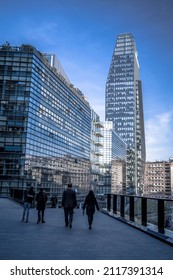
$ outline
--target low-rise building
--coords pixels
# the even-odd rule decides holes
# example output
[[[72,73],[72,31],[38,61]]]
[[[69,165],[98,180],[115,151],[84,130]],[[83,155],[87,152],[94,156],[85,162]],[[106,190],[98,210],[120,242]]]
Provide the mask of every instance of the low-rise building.
[[[157,161],[153,162],[146,162],[145,167],[145,183],[143,193],[144,195],[155,196],[161,196],[159,197],[169,196],[169,198],[172,194],[171,187],[171,161]]]

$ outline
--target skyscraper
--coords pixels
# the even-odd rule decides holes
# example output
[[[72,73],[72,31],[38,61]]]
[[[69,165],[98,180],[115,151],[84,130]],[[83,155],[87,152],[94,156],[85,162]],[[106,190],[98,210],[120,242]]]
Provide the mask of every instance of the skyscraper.
[[[143,110],[142,91],[142,87],[139,75],[139,68],[138,55],[136,49],[136,44],[133,36],[130,34],[122,34],[118,35],[107,79],[106,86],[105,115],[106,121],[113,121],[113,128],[125,142],[127,145],[127,170],[126,185],[132,192],[137,193],[141,192],[143,187],[145,156],[145,142],[144,123]]]

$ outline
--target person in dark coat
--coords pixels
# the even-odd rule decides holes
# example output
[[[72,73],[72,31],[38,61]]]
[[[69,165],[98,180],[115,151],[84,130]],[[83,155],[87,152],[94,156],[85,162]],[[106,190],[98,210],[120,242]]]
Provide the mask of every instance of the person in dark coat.
[[[25,220],[26,224],[29,220],[29,212],[33,201],[35,196],[35,193],[33,187],[30,187],[29,190],[26,191],[24,195],[24,201],[23,208],[24,206],[23,213],[22,222],[24,222],[25,218],[25,214],[26,216],[26,222]]]
[[[65,222],[65,226],[68,227],[72,228],[73,216],[73,211],[74,209],[77,205],[76,194],[74,190],[72,190],[72,185],[73,184],[69,183],[66,190],[63,192],[62,201],[62,206],[64,209]]]
[[[85,199],[83,207],[83,210],[84,212],[86,207],[86,213],[88,217],[89,230],[90,229],[92,228],[93,217],[95,212],[95,206],[99,212],[99,207],[95,196],[92,190],[91,189]]]
[[[52,204],[52,208],[56,208],[57,203],[58,201],[57,202],[57,198],[54,194],[51,199]]]
[[[44,223],[45,223],[44,216],[45,207],[47,200],[47,195],[43,189],[44,188],[40,188],[40,189],[37,195],[36,196],[37,205],[38,215],[38,219],[37,224],[41,222]]]

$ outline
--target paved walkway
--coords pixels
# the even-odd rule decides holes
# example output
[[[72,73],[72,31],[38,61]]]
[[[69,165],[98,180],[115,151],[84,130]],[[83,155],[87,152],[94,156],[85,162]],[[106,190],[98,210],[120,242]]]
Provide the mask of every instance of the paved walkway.
[[[173,247],[166,244],[140,231],[106,215],[100,212],[96,212],[94,219],[93,229],[89,231],[87,223],[87,217],[82,215],[82,209],[75,209],[73,228],[71,229],[64,227],[64,222],[63,209],[46,209],[45,216],[46,224],[37,224],[37,213],[36,209],[31,209],[29,223],[22,223],[21,220],[23,210],[21,206],[10,200],[4,198],[0,198],[0,260],[79,260],[166,260],[173,260]]]

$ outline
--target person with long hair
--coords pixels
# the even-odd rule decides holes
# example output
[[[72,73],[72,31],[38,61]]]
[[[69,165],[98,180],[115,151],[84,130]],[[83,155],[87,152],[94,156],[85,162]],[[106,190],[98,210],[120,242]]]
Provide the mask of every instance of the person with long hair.
[[[95,207],[99,212],[99,208],[98,203],[95,196],[93,191],[91,189],[85,199],[83,207],[83,210],[84,212],[86,207],[86,213],[88,217],[88,219],[89,229],[93,229],[92,228],[93,217],[95,212]]]
[[[37,207],[38,213],[38,217],[37,224],[41,223],[39,222],[45,223],[44,216],[45,207],[47,200],[47,195],[44,190],[45,189],[41,188],[40,189],[37,195],[36,194]]]

